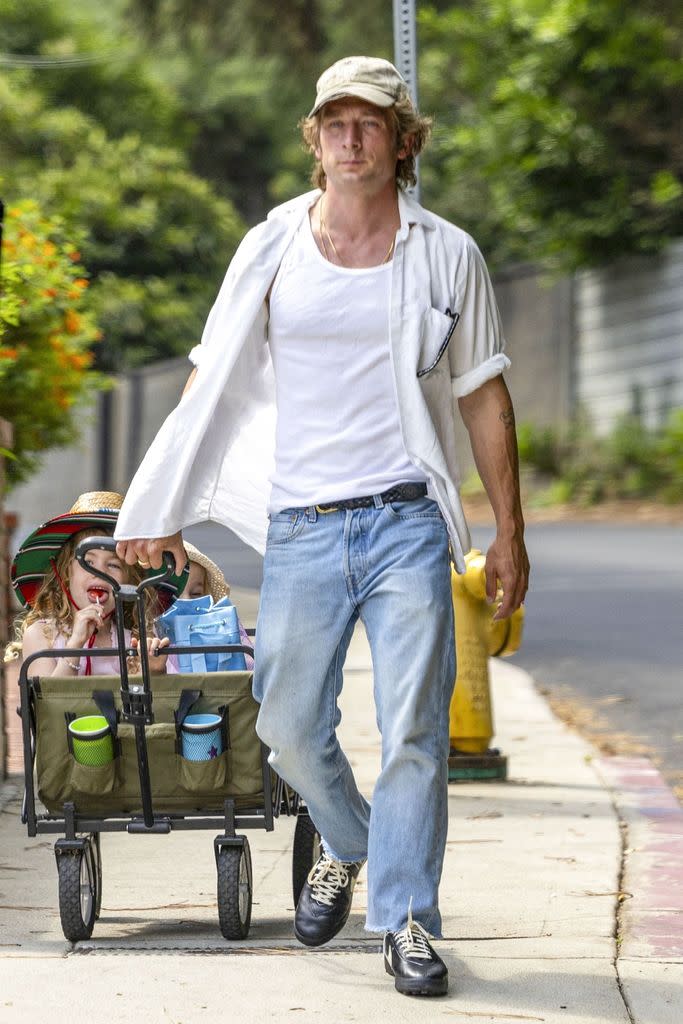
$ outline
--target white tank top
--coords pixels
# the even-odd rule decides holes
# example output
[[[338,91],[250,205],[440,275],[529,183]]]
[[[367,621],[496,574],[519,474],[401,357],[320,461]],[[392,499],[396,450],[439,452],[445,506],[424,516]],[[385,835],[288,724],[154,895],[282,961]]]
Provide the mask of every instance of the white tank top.
[[[318,249],[307,217],[286,253],[272,287],[270,299],[269,342],[275,373],[277,410],[275,464],[268,512],[379,493],[403,481],[425,482],[425,475],[409,461],[402,441],[390,359],[389,338],[391,263],[360,269],[338,267],[325,259]]]

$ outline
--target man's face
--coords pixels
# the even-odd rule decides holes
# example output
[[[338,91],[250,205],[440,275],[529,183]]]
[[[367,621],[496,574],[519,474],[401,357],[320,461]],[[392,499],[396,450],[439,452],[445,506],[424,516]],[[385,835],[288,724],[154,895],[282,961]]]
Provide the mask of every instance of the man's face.
[[[377,191],[395,178],[396,160],[407,155],[406,149],[397,150],[394,130],[387,111],[359,99],[348,98],[329,102],[322,108],[319,141],[314,153],[321,162],[329,183],[339,188],[352,188],[373,192]]]

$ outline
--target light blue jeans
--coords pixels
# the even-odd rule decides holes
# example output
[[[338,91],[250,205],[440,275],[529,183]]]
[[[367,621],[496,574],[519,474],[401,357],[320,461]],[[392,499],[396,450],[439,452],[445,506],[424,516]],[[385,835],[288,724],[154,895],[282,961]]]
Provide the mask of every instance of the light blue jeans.
[[[257,723],[258,736],[271,748],[270,764],[303,798],[331,856],[344,861],[368,860],[368,908],[366,928],[372,932],[404,928],[411,899],[413,917],[438,938],[441,933],[438,893],[447,833],[447,762],[449,747],[449,705],[455,678],[454,633],[447,528],[436,503],[425,497],[413,501],[321,514],[314,509],[289,509],[271,517],[256,635],[254,693],[261,705]],[[357,618],[365,625],[372,655],[377,722],[382,738],[381,770],[370,805],[357,788],[353,773],[336,737],[343,664]]]

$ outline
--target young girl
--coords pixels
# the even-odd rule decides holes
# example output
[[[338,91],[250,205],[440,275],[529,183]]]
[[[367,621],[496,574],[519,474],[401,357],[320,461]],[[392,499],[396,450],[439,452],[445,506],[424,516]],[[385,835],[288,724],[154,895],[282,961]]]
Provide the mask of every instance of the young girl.
[[[189,542],[184,541],[184,545],[189,561],[189,574],[184,589],[179,595],[180,599],[196,598],[210,594],[216,604],[222,597],[228,597],[230,593],[230,588],[222,571],[211,559]],[[241,643],[253,648],[253,638],[249,637],[238,618]],[[176,671],[176,659],[171,655],[168,660],[169,671]],[[253,658],[245,654],[246,666],[248,671],[253,671]]]
[[[53,518],[34,531],[24,542],[15,557],[12,567],[12,582],[20,601],[28,608],[18,625],[22,660],[42,649],[53,649],[55,656],[37,659],[31,666],[36,675],[70,676],[109,675],[120,673],[118,656],[90,657],[56,653],[67,648],[90,648],[95,653],[97,648],[118,648],[113,588],[110,584],[82,566],[75,557],[76,546],[87,536],[112,535],[123,497],[113,492],[89,492],[80,496],[68,513]],[[94,549],[85,556],[88,565],[105,572],[120,583],[139,583],[142,577],[137,567],[129,567],[112,552]],[[165,658],[157,652],[167,644],[155,638],[149,638],[150,669],[156,672],[165,670]],[[137,640],[132,634],[132,615],[124,630],[126,646],[137,646]],[[18,653],[19,642],[8,647],[9,656]],[[136,665],[129,663],[129,669],[135,670]]]

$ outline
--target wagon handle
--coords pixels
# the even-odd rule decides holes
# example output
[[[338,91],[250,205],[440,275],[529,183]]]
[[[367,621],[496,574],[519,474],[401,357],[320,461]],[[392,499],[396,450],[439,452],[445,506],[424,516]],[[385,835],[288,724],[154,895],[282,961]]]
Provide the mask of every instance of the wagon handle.
[[[154,575],[145,577],[137,587],[121,583],[106,573],[85,562],[85,557],[90,550],[102,550],[115,552],[117,543],[113,537],[99,536],[93,536],[84,539],[78,544],[75,554],[80,565],[87,571],[109,583],[115,594],[121,593],[122,597],[130,599],[147,588],[168,580],[174,575],[175,563],[173,556],[170,552],[164,551],[162,555],[165,567],[157,571]]]

